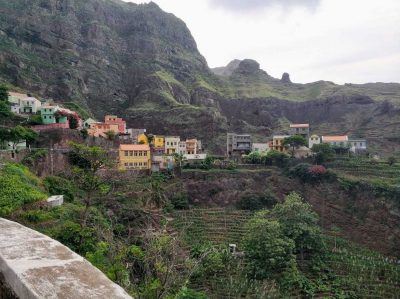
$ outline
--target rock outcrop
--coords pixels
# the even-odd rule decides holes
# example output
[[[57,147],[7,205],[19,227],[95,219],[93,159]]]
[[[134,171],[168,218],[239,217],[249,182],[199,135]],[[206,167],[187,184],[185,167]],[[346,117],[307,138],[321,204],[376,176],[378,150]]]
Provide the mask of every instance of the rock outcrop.
[[[284,83],[292,83],[290,77],[289,73],[286,73],[286,72],[282,74],[281,82]]]

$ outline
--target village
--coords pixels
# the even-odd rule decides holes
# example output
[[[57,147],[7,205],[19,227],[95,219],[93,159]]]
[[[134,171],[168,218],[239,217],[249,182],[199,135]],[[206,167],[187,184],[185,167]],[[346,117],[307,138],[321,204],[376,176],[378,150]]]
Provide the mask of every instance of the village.
[[[10,92],[9,101],[11,105],[11,111],[15,114],[26,116],[30,119],[35,119],[35,123],[29,127],[37,133],[61,129],[68,129],[77,130],[86,136],[109,140],[116,140],[117,162],[119,170],[140,171],[149,173],[163,171],[171,171],[178,165],[180,169],[183,165],[201,165],[209,156],[218,157],[226,162],[230,161],[240,164],[246,164],[246,156],[253,153],[262,155],[272,151],[289,155],[293,158],[301,159],[313,156],[312,147],[321,144],[328,144],[337,151],[358,154],[367,152],[367,143],[366,139],[351,138],[347,135],[335,136],[328,135],[320,136],[311,133],[310,124],[290,124],[283,134],[278,134],[265,138],[265,142],[253,142],[252,135],[246,134],[227,133],[226,156],[217,156],[206,151],[203,147],[201,140],[194,138],[182,138],[178,136],[166,136],[149,133],[145,128],[128,128],[125,120],[114,115],[106,115],[103,122],[89,117],[83,119],[78,112],[67,108],[50,100],[39,100],[27,94]],[[18,140],[18,142],[5,141],[2,146],[3,150],[13,151],[27,149],[27,140]]]

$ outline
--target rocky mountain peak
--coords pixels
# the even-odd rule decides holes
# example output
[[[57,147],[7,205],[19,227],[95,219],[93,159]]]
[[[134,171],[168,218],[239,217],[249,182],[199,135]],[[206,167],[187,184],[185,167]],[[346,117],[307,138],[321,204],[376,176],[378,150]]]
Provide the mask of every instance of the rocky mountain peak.
[[[289,73],[285,72],[282,74],[281,82],[286,83],[292,83],[290,77]]]
[[[245,74],[253,74],[258,72],[259,70],[260,72],[260,65],[257,61],[250,59],[244,59],[239,63],[238,67],[235,71],[236,73]]]

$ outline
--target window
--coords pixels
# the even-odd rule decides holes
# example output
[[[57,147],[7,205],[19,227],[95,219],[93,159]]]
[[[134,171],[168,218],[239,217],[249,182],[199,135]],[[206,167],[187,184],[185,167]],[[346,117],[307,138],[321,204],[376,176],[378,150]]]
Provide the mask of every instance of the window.
[[[129,156],[133,156],[133,151],[129,151]]]
[[[128,164],[130,165],[128,166],[131,166],[132,168],[133,164],[132,162]]]
[[[127,168],[128,164],[128,163],[124,163],[124,164]]]
[[[135,161],[134,166],[137,167],[138,163],[136,162]]]
[[[143,165],[146,166],[147,166],[147,162],[144,162]]]
[[[126,157],[127,156],[129,155],[128,152],[128,151],[124,151]]]
[[[46,119],[46,116],[44,116],[44,119]]]
[[[138,152],[136,151],[134,151],[134,156],[138,156]]]
[[[147,156],[147,151],[143,152],[144,154],[144,156]]]
[[[142,151],[139,151],[139,156],[142,156],[143,152],[142,154]]]
[[[142,162],[139,162],[139,166],[142,166]]]

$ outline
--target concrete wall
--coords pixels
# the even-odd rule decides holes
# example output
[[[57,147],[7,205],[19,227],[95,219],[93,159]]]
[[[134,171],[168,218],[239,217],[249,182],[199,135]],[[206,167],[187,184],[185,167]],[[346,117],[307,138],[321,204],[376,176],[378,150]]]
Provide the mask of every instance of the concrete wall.
[[[24,299],[54,298],[77,299],[87,299],[91,298],[108,299],[113,298],[118,299],[131,298],[122,288],[111,281],[100,271],[83,258],[60,243],[40,233],[16,223],[0,218],[0,294],[10,295],[10,299],[14,295],[19,298]],[[11,288],[11,292],[6,290]]]

